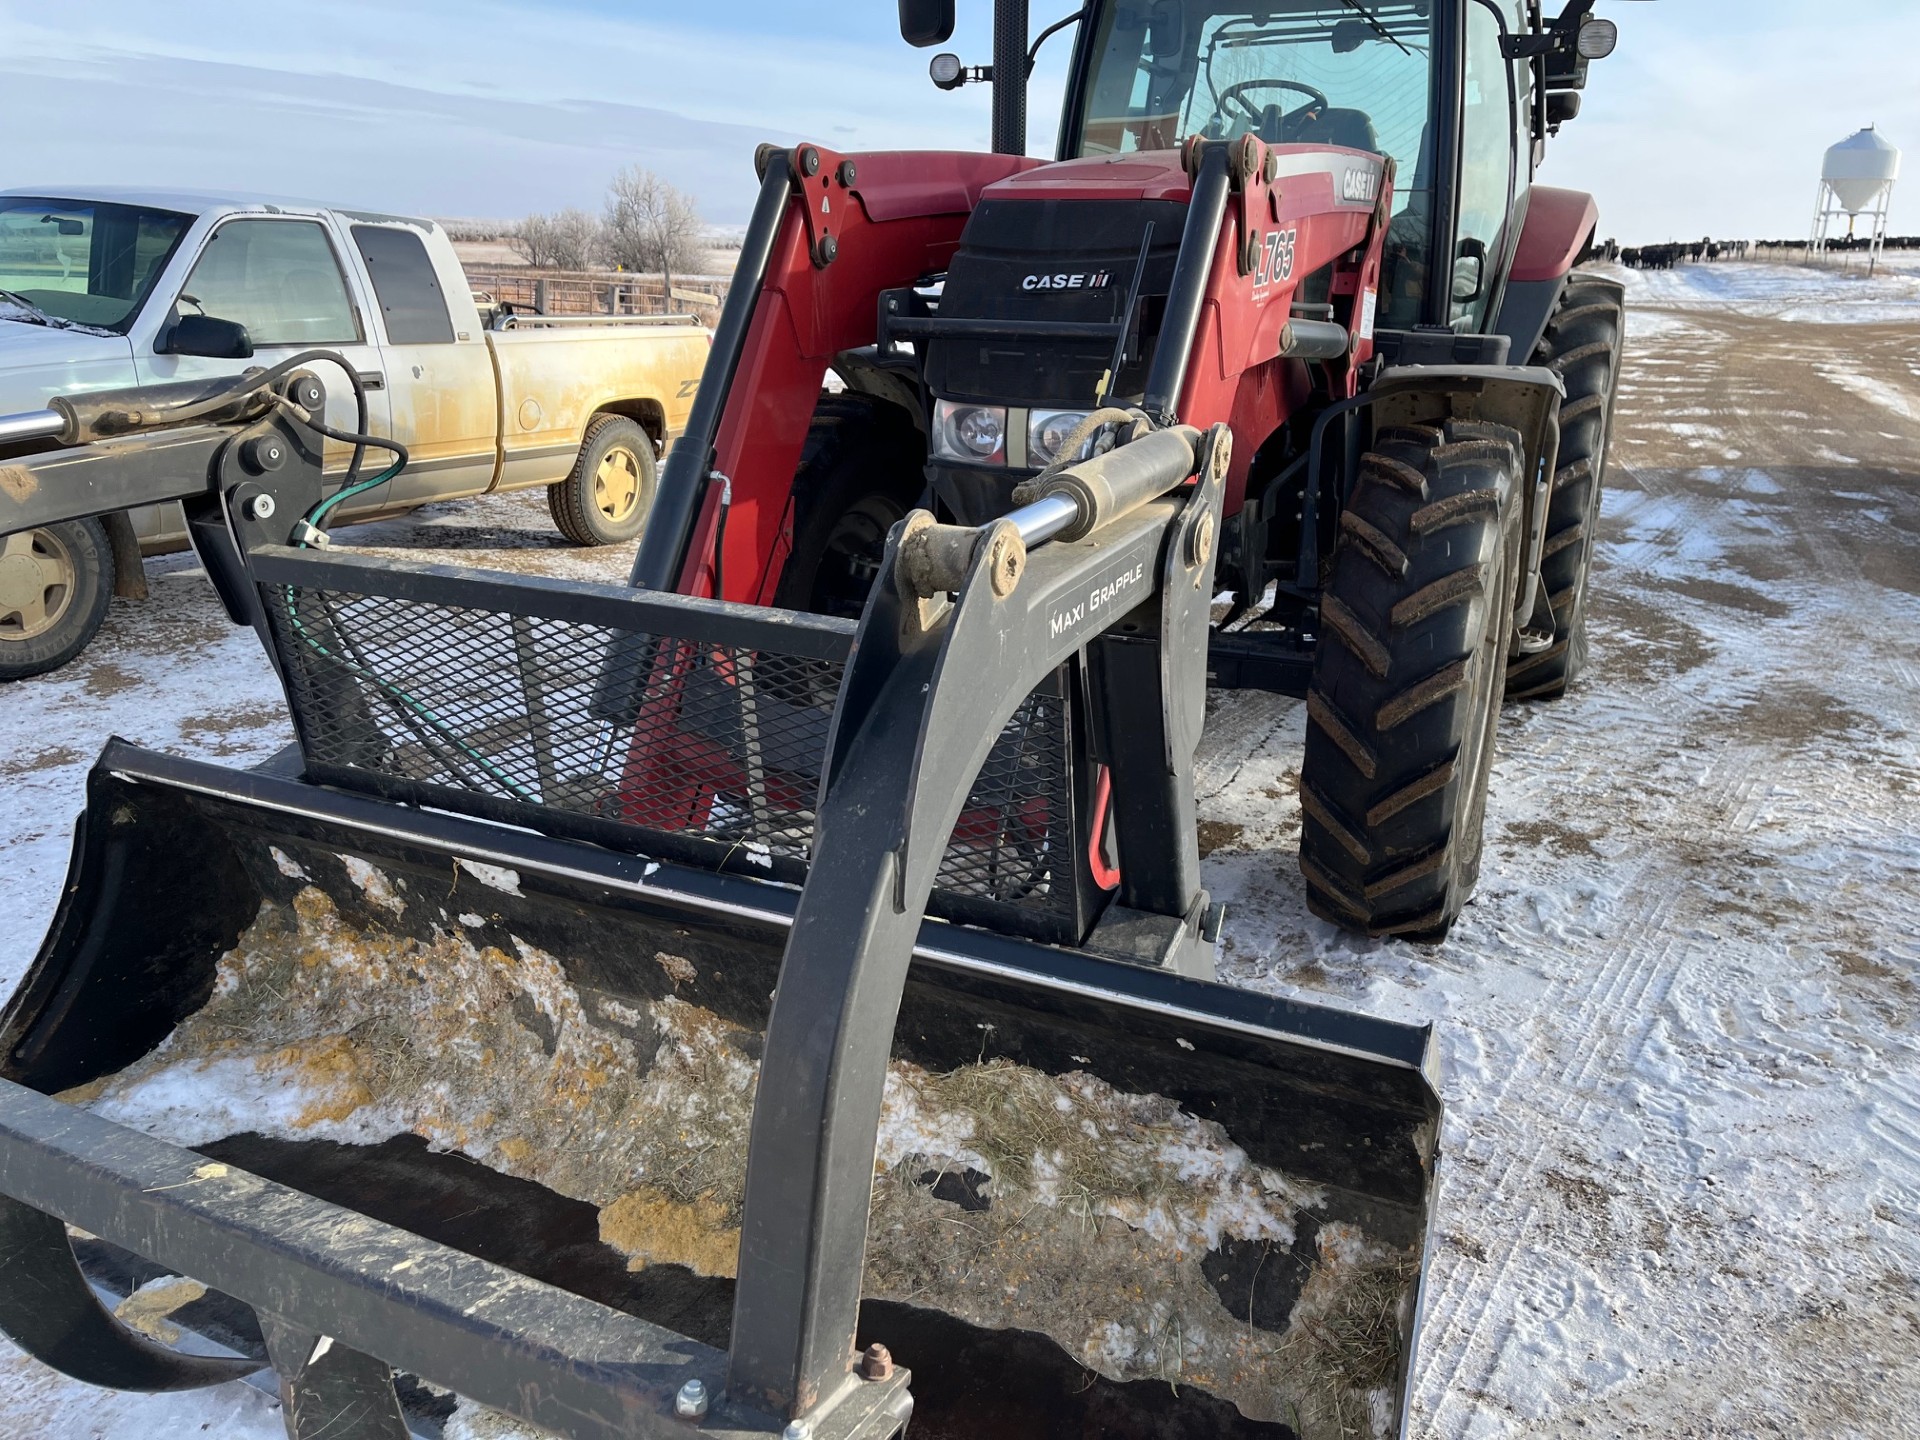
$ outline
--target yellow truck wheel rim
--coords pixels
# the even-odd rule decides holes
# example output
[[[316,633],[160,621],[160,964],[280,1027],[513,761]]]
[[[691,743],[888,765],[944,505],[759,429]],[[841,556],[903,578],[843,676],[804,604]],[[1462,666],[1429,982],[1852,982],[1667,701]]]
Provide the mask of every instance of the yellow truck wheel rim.
[[[0,640],[24,641],[36,638],[58,624],[71,604],[75,589],[75,567],[66,546],[49,530],[39,529],[13,534],[0,539]]]
[[[629,518],[640,498],[640,478],[638,458],[625,446],[613,446],[603,458],[596,471],[594,482],[594,498],[596,506],[607,520],[618,523]]]

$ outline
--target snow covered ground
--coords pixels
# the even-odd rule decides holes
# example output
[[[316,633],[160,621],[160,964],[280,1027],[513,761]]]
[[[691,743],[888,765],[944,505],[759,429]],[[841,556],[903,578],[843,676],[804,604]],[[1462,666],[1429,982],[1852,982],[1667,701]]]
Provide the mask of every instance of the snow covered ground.
[[[1631,272],[1637,299],[1646,305],[1772,318],[1791,324],[1913,323],[1920,318],[1920,259],[1906,254],[1889,254],[1869,277],[1864,257],[1836,256],[1829,265],[1805,266],[1758,262],[1723,262],[1680,266],[1670,270]]]
[[[1308,916],[1293,855],[1302,712],[1296,701],[1248,693],[1214,697],[1199,775],[1208,884],[1229,906],[1225,980],[1439,1025],[1449,1116],[1412,1434],[1448,1436],[1595,1435],[1887,1437],[1920,1428],[1920,812],[1920,278],[1899,271],[1869,281],[1794,268],[1727,264],[1626,277],[1636,307],[1595,582],[1594,667],[1565,701],[1509,709],[1502,727],[1481,893],[1439,949],[1353,939]],[[0,893],[0,988],[24,968],[55,905],[87,762],[108,734],[246,764],[288,739],[277,688],[251,637],[225,628],[202,581],[177,559],[153,565],[155,601],[117,606],[99,645],[67,673],[13,687],[0,711],[1,835],[9,880]],[[86,1390],[0,1351],[0,1435],[110,1440],[281,1434],[272,1401],[247,1389],[157,1400]],[[537,500],[504,497],[367,528],[352,538],[417,556],[616,578],[627,557],[559,548]]]

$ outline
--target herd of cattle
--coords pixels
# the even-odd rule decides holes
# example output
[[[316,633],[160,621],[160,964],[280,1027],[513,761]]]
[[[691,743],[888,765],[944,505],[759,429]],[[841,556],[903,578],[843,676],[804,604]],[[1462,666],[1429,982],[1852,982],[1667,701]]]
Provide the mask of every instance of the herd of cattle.
[[[1622,248],[1614,239],[1595,243],[1591,257],[1617,262],[1627,267],[1648,270],[1672,269],[1676,264],[1745,259],[1758,252],[1771,259],[1788,258],[1789,252],[1805,252],[1810,248],[1807,240],[1716,241],[1707,238],[1697,241]],[[1866,251],[1872,246],[1869,236],[1849,236],[1828,239],[1826,249],[1841,251]],[[1889,236],[1883,243],[1883,249],[1920,250],[1920,236]]]

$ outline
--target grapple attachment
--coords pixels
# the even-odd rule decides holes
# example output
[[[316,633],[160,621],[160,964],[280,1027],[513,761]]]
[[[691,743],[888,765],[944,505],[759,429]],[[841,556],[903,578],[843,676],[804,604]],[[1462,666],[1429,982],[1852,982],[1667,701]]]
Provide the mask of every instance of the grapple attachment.
[[[179,1357],[81,1302],[101,1264],[189,1275],[223,1301],[231,1349],[278,1370],[294,1436],[405,1433],[394,1370],[574,1436],[803,1435],[974,1437],[1325,1436],[1398,1432],[1405,1413],[1438,1135],[1427,1031],[1224,988],[1201,980],[1219,920],[1198,883],[1191,790],[1224,438],[1165,430],[1132,442],[1125,472],[1147,475],[1080,540],[1045,542],[1076,516],[1058,502],[967,532],[912,517],[898,529],[859,627],[681,597],[372,562],[271,546],[232,516],[224,575],[243,575],[294,707],[300,753],[244,773],[110,744],[93,773],[61,914],[0,1026],[5,1102],[0,1108],[0,1329],[69,1374],[133,1389],[216,1382],[251,1362]],[[48,1337],[45,1295],[82,1317],[79,1347]]]

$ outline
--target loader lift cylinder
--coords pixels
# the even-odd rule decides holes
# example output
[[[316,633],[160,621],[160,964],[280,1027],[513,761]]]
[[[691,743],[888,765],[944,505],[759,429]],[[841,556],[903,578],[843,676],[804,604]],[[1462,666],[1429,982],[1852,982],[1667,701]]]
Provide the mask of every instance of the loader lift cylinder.
[[[1142,404],[1147,413],[1162,423],[1172,423],[1187,374],[1194,341],[1204,307],[1212,264],[1226,214],[1229,191],[1230,146],[1224,141],[1199,144],[1197,169],[1160,334],[1156,341]]]

